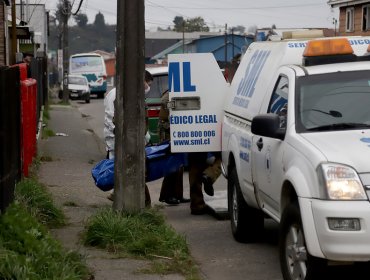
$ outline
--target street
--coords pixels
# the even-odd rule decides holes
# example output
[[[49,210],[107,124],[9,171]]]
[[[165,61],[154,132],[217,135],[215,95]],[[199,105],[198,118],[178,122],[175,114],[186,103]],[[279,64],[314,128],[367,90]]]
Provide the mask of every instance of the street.
[[[265,219],[265,229],[263,238],[261,242],[252,244],[244,244],[236,242],[233,237],[231,232],[229,220],[218,219],[210,215],[194,216],[190,214],[189,204],[181,204],[178,206],[168,206],[159,202],[158,200],[161,184],[161,179],[156,181],[148,183],[152,201],[152,205],[156,204],[160,204],[164,205],[163,212],[167,218],[168,222],[176,229],[176,231],[185,235],[191,250],[192,255],[200,266],[202,277],[206,279],[218,280],[227,279],[239,280],[243,279],[254,280],[275,280],[282,279],[279,262],[278,251],[278,225],[270,219]],[[86,104],[81,101],[71,101],[72,105],[77,107],[83,118],[85,118],[100,140],[103,148],[104,146],[103,128],[104,120],[104,110],[103,99],[97,99],[93,97],[90,104]],[[367,275],[370,267],[367,263],[353,266],[332,266],[323,272],[324,279],[348,279],[349,275],[353,279],[367,279]],[[226,190],[226,179],[221,176],[215,184],[215,195]],[[184,196],[189,198],[188,178],[187,173],[184,173]],[[210,198],[205,195],[205,199],[212,199]]]

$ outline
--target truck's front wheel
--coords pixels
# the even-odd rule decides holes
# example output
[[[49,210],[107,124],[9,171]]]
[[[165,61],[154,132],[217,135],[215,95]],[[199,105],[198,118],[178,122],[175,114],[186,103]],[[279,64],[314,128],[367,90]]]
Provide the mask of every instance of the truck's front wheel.
[[[231,172],[228,181],[228,189],[229,193],[228,198],[228,204],[229,214],[231,222],[231,227],[234,238],[239,242],[251,242],[255,241],[260,238],[263,231],[264,225],[264,218],[263,214],[260,210],[250,207],[245,201],[242,195],[240,188],[237,172],[235,168]]]
[[[283,213],[281,221],[279,239],[279,250],[281,270],[283,275],[284,280],[300,280],[319,279],[318,273],[326,266],[324,260],[311,256],[307,251],[299,207],[296,203],[287,206]]]

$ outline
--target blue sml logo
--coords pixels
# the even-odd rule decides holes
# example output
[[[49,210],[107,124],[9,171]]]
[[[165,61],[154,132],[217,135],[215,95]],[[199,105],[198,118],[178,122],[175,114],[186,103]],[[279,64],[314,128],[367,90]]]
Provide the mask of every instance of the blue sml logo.
[[[183,88],[183,92],[195,92],[196,90],[196,86],[191,84],[191,73],[190,62],[182,62],[180,65],[180,62],[171,62],[169,64],[168,83],[168,87],[170,92],[181,92],[181,85],[180,66],[182,63],[182,76]]]
[[[362,138],[359,140],[367,144],[370,144],[370,138]],[[367,146],[370,147],[370,145]]]

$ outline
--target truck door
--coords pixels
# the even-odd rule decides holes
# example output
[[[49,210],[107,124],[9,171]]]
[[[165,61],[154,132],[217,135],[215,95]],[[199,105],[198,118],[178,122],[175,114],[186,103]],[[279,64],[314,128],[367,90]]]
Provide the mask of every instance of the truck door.
[[[276,139],[254,135],[252,141],[252,172],[253,182],[257,188],[261,205],[268,212],[278,217],[281,186],[283,175],[283,153],[284,141]],[[288,94],[290,85],[287,77],[283,75],[280,75],[277,80],[268,105],[267,113],[275,113],[280,116],[280,128],[286,128],[287,124]],[[266,111],[264,111],[260,113],[266,113]]]
[[[223,111],[224,97],[230,87],[226,81],[213,55],[209,53],[169,55],[169,71],[168,75],[169,85],[169,102],[170,116],[169,116],[171,136],[171,152],[192,152],[221,151],[221,125],[223,117]]]

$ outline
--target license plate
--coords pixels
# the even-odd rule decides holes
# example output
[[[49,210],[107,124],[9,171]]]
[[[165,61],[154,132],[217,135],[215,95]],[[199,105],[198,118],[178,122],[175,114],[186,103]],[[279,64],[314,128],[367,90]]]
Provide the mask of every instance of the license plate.
[[[71,97],[78,97],[78,94],[76,93],[71,93]]]

